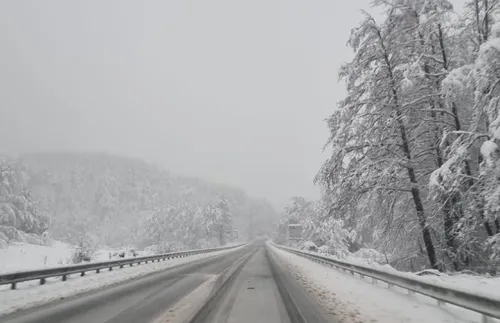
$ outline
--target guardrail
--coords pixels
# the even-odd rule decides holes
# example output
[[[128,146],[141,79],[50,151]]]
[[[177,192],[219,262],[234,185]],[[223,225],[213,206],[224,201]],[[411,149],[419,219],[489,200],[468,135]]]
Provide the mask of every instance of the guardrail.
[[[418,293],[436,299],[439,305],[447,303],[479,313],[482,317],[482,323],[486,323],[491,322],[490,318],[495,318],[500,319],[500,299],[495,299],[452,288],[440,286],[436,284],[429,283],[403,275],[395,273],[390,273],[372,268],[341,261],[327,257],[311,253],[274,244],[271,245],[288,252],[313,260],[313,261],[328,265],[351,273],[351,275],[358,274],[361,278],[368,277],[372,278],[372,283],[376,284],[377,281],[382,281],[388,284],[389,289],[395,286],[405,289],[410,293]]]
[[[46,278],[57,277],[61,276],[63,281],[66,281],[69,275],[78,273],[82,276],[84,276],[86,272],[95,271],[98,273],[104,269],[112,270],[116,267],[122,268],[125,266],[132,266],[135,264],[164,261],[169,259],[186,257],[195,255],[236,248],[243,245],[237,245],[235,246],[195,250],[163,254],[108,261],[82,264],[59,267],[47,268],[36,270],[23,271],[4,274],[0,274],[0,285],[5,285],[10,284],[12,290],[16,289],[16,284],[22,282],[36,280],[40,280],[40,284],[45,284]]]

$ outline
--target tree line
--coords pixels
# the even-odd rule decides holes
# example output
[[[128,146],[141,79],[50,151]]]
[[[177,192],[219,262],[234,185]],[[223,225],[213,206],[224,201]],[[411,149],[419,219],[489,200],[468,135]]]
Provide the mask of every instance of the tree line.
[[[250,239],[261,230],[268,230],[277,215],[268,201],[250,198],[244,191],[228,186],[212,183],[199,179],[175,175],[139,160],[103,154],[81,153],[38,153],[22,155],[15,159],[0,160],[0,227],[15,235],[27,233],[40,237],[46,232],[54,239],[77,245],[87,245],[94,249],[98,246],[143,248],[152,245],[165,249],[180,249],[218,246],[227,242],[225,232],[231,229],[238,230],[241,239]],[[24,240],[15,237],[9,240]],[[41,245],[47,241],[38,241]]]
[[[321,185],[323,211],[318,212],[319,222],[338,220],[355,240],[389,255],[393,264],[404,269],[416,269],[426,266],[440,270],[472,270],[480,272],[495,271],[500,263],[500,124],[499,110],[500,90],[500,0],[468,0],[463,12],[457,13],[448,0],[375,0],[374,5],[382,9],[382,17],[374,17],[365,12],[363,20],[352,31],[347,45],[355,51],[352,60],[340,67],[339,78],[346,86],[347,94],[327,120],[330,134],[325,148],[332,153],[317,174],[315,182]]]

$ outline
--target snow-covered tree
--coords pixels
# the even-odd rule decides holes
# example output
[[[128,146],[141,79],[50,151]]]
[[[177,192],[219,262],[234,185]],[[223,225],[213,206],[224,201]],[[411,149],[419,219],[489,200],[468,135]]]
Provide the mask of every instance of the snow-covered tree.
[[[475,57],[472,63],[455,68],[443,82],[447,101],[454,103],[462,114],[468,116],[461,128],[446,134],[444,140],[448,140],[452,143],[447,150],[446,163],[432,174],[432,186],[436,194],[460,195],[462,203],[454,206],[461,209],[463,215],[457,225],[457,231],[462,257],[469,265],[483,267],[493,264],[490,257],[495,253],[494,242],[500,230],[498,207],[500,200],[496,198],[498,183],[495,178],[498,171],[495,166],[496,160],[498,135],[496,132],[499,124],[500,72],[500,25],[497,23],[491,26],[492,18],[483,18],[484,21],[489,21],[487,30],[482,21],[472,44],[479,44],[478,49],[471,52],[471,57]],[[483,230],[489,238],[484,247],[484,239],[478,238],[478,232]],[[474,4],[481,4],[478,8],[486,6],[483,2],[475,0]],[[477,18],[475,9],[473,17]],[[485,252],[486,258],[480,255]],[[495,259],[499,259],[497,253]]]
[[[101,244],[117,247],[134,244],[138,247],[144,247],[150,244],[178,242],[178,248],[219,245],[220,230],[211,236],[204,217],[205,206],[209,204],[216,211],[215,216],[231,227],[245,233],[249,232],[250,226],[257,230],[270,228],[264,224],[278,217],[268,202],[251,198],[241,190],[226,186],[207,182],[200,179],[179,176],[175,176],[159,168],[137,160],[101,154],[47,153],[21,156],[20,161],[24,164],[30,179],[28,183],[34,197],[39,203],[40,211],[51,215],[53,220],[49,229],[54,238],[77,244],[76,233],[83,227],[87,233],[95,234]],[[164,232],[151,232],[150,224],[163,219],[172,220],[166,222],[171,227],[159,226]],[[195,228],[202,233],[190,234]],[[220,200],[219,196],[224,196],[224,203]]]
[[[5,159],[0,159],[0,225],[3,228],[0,233],[6,240],[15,239],[23,239],[19,236],[19,232],[41,237],[47,230],[50,220],[47,215],[39,210],[36,204],[33,200],[31,193],[27,186],[27,182],[28,178],[25,172],[19,164]]]
[[[302,237],[298,243],[311,242],[320,247],[325,246],[330,253],[340,256],[344,256],[348,252],[348,248],[352,238],[352,234],[346,228],[343,221],[335,218],[328,215],[328,211],[324,204],[324,201],[311,201],[301,197],[293,197],[291,203],[285,207],[280,220],[279,230],[282,234],[282,239],[284,239],[288,225],[293,224],[299,224],[302,229]]]
[[[373,18],[367,15],[359,27],[353,30],[349,43],[355,52],[353,61],[343,66],[340,75],[347,83],[348,96],[340,103],[338,108],[328,121],[331,134],[329,142],[333,149],[332,157],[328,160],[319,174],[318,180],[327,186],[329,191],[338,196],[341,203],[355,201],[365,194],[394,205],[401,199],[409,200],[414,206],[413,213],[418,224],[422,239],[430,264],[434,269],[439,266],[435,246],[429,225],[430,220],[424,204],[425,194],[422,189],[422,179],[432,166],[429,143],[432,139],[432,125],[426,115],[430,114],[429,100],[433,99],[434,93],[418,91],[418,87],[407,83],[422,83],[425,75],[421,67],[413,62],[416,39],[412,33],[405,32],[408,26],[405,19],[410,14],[404,9],[390,11],[384,24],[377,24]]]
[[[410,268],[421,267],[421,255],[425,254],[430,266],[441,270],[471,268],[485,271],[486,259],[495,254],[496,236],[499,229],[496,170],[499,76],[498,62],[500,58],[496,23],[500,0],[475,0],[468,2],[464,16],[456,14],[448,0],[376,0],[375,4],[386,9],[380,24],[367,14],[361,24],[353,30],[348,44],[354,49],[354,59],[341,68],[340,77],[347,85],[347,95],[327,121],[331,133],[327,145],[333,153],[320,170],[316,179],[324,188],[323,198],[330,218],[342,219],[344,227],[355,230],[362,242],[390,254],[399,261],[418,259]],[[480,236],[479,227],[484,228],[488,238]]]
[[[223,197],[219,197],[218,202],[213,205],[209,204],[205,207],[204,214],[207,229],[208,227],[209,235],[210,236],[218,239],[220,245],[225,245],[225,235],[227,230],[231,229],[232,225],[232,217],[228,205],[227,201]]]

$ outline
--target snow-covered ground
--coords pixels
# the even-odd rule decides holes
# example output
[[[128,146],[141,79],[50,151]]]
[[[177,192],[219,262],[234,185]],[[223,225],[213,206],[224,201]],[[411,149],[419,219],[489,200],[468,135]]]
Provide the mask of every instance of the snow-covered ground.
[[[378,285],[371,284],[371,280],[358,278],[304,258],[276,248],[271,246],[272,250],[278,258],[288,269],[297,280],[329,313],[333,319],[343,323],[377,322],[384,323],[398,323],[402,322],[411,323],[434,323],[453,322],[457,323],[472,322],[482,322],[479,314],[450,305],[438,306],[435,300],[418,294],[410,295],[404,290],[397,288],[387,289],[387,285],[379,282]],[[474,286],[474,291],[482,287],[496,294],[500,299],[500,288],[493,292],[497,287],[478,281]],[[457,283],[464,280],[454,276],[448,277],[455,277]],[[440,278],[421,277],[426,280]],[[469,282],[462,285],[472,284],[470,279],[464,279]],[[492,322],[500,322],[500,320],[492,320]],[[447,285],[452,283],[448,280]]]
[[[468,274],[449,274],[443,273],[433,270],[426,270],[427,274],[425,275],[417,275],[416,273],[399,271],[387,264],[382,265],[372,260],[356,257],[356,254],[351,254],[344,258],[339,258],[331,255],[327,255],[314,252],[309,252],[312,254],[316,254],[339,261],[347,263],[371,268],[397,275],[405,276],[414,279],[438,285],[449,288],[453,288],[467,292],[485,296],[491,298],[495,298],[500,300],[500,277],[490,277]]]
[[[117,269],[113,271],[103,271],[98,274],[94,272],[89,272],[83,278],[78,275],[69,276],[67,281],[63,282],[60,277],[47,279],[46,285],[39,285],[38,281],[32,281],[23,283],[19,283],[16,290],[10,290],[8,285],[0,286],[0,314],[6,314],[17,310],[48,303],[55,300],[68,297],[99,288],[149,274],[167,269],[176,266],[230,252],[239,248],[226,250],[216,251],[211,253],[195,255],[184,258],[179,258],[171,259],[167,261],[144,264],[132,267],[126,267],[122,269]]]
[[[52,246],[42,246],[30,244],[22,242],[14,242],[6,248],[0,249],[0,273],[10,272],[24,270],[35,269],[45,267],[52,267],[62,265],[66,265],[70,263],[71,257],[72,246],[61,242],[55,241]]]
[[[46,267],[51,267],[62,266],[71,264],[72,254],[74,250],[74,246],[59,241],[55,241],[51,246],[43,246],[20,242],[14,242],[6,248],[0,248],[0,273],[4,273],[17,271],[38,269]],[[92,262],[105,261],[109,260],[109,254],[118,251],[109,249],[99,249],[92,257]]]

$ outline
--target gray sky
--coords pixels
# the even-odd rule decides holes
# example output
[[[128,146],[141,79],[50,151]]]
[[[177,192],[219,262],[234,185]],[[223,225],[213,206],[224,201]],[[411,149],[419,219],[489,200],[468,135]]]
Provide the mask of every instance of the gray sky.
[[[318,194],[311,181],[326,157],[320,151],[329,134],[323,119],[328,116],[345,91],[337,81],[337,70],[340,64],[349,59],[351,52],[345,45],[351,28],[361,19],[360,8],[369,8],[369,0],[219,0],[149,1],[115,0],[102,1],[36,0],[31,1],[1,0],[0,5],[0,94],[0,152],[12,154],[48,150],[103,151],[141,158],[162,165],[175,172],[239,186],[257,197],[266,197],[279,206],[284,205],[290,196],[299,195],[314,198]]]

